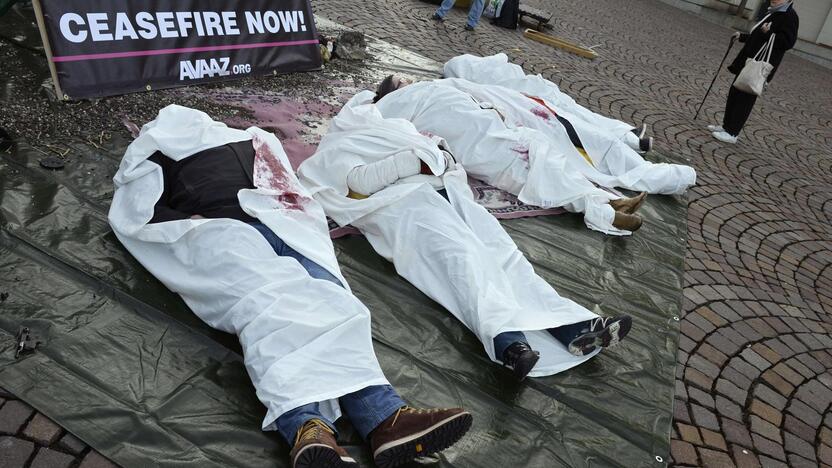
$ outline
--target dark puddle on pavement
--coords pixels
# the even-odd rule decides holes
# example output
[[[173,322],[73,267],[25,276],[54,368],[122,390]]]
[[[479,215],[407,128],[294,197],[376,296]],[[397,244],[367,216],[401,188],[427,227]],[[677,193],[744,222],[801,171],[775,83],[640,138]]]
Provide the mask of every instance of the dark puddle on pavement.
[[[250,384],[234,337],[209,329],[125,251],[110,230],[106,217],[113,189],[111,180],[130,137],[123,120],[143,124],[165,105],[175,102],[200,109],[235,126],[258,125],[278,133],[295,161],[313,150],[329,119],[347,98],[395,69],[430,77],[415,55],[380,43],[370,45],[380,67],[333,62],[320,73],[296,74],[66,104],[50,101],[42,85],[48,74],[37,51],[0,40],[1,77],[3,112],[0,123],[17,141],[0,154],[0,291],[9,294],[0,304],[0,384],[121,465],[143,467],[150,461],[164,466],[288,466],[288,447],[274,434],[259,431],[264,412]],[[657,456],[668,460],[680,304],[686,225],[685,200],[652,196],[643,208],[646,224],[633,238],[611,238],[587,230],[577,215],[549,216],[502,222],[540,274],[564,295],[603,314],[633,314],[635,328],[625,343],[566,373],[515,384],[508,372],[490,363],[475,337],[440,307],[402,279],[360,236],[349,236],[335,241],[339,261],[357,296],[372,310],[376,352],[388,377],[408,401],[417,406],[464,406],[475,415],[471,433],[439,457],[438,466],[657,466]],[[37,331],[47,343],[34,353],[15,361],[13,335],[24,324]],[[346,422],[340,421],[341,438],[355,458],[370,466],[369,452]],[[0,18],[0,31],[31,38],[32,27],[13,13]],[[62,157],[64,169],[49,172],[38,164],[46,156]]]

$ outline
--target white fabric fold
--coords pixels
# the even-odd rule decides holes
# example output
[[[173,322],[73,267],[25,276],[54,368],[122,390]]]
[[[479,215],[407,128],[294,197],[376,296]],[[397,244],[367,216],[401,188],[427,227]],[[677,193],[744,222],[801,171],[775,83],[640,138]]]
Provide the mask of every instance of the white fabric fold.
[[[558,86],[539,75],[527,75],[520,66],[509,62],[506,54],[500,53],[490,56],[482,57],[466,54],[451,58],[444,66],[442,75],[446,78],[460,78],[477,83],[503,86],[525,94],[541,98],[552,104],[566,115],[584,120],[599,130],[607,132],[620,138],[627,132],[631,131],[635,127],[630,124],[595,113],[578,104],[568,95],[560,91]]]
[[[504,114],[509,125],[528,127],[540,130],[553,139],[554,145],[566,155],[570,168],[579,171],[592,181],[604,187],[619,187],[656,194],[681,194],[696,182],[696,172],[691,166],[648,162],[627,143],[633,126],[598,114],[579,105],[554,84],[538,75],[525,75],[520,66],[509,63],[505,53],[487,57],[462,55],[449,60],[444,66],[445,84],[467,92],[477,99],[490,101]],[[592,164],[588,164],[585,158],[574,147],[563,125],[551,115],[552,110],[571,123],[580,139]],[[532,101],[529,96],[544,100],[545,106]]]
[[[347,176],[348,185],[350,190],[359,194],[368,195],[375,193],[387,186],[391,185],[400,179],[418,175],[421,168],[420,160],[414,155],[410,153],[397,153],[391,157],[369,164],[353,168]]]

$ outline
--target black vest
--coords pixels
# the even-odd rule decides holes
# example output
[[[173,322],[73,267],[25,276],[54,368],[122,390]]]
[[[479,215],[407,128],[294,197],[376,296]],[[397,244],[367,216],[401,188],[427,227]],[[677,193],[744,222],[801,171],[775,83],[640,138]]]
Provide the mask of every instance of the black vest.
[[[162,166],[164,178],[164,191],[157,203],[151,223],[187,218],[193,215],[200,215],[206,218],[230,218],[248,222],[257,221],[242,210],[237,199],[237,191],[247,188],[254,188],[253,180],[254,151],[250,140],[225,145],[202,151],[179,161],[174,161],[160,152],[155,153],[148,159]]]

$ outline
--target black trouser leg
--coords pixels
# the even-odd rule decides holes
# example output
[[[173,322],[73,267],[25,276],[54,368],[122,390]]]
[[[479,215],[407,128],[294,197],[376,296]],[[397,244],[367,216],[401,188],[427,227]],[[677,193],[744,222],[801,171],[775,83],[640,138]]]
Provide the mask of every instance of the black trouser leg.
[[[732,82],[728,95],[722,126],[725,131],[733,136],[737,136],[740,132],[745,124],[752,110],[757,98],[756,95],[743,92],[734,88]]]

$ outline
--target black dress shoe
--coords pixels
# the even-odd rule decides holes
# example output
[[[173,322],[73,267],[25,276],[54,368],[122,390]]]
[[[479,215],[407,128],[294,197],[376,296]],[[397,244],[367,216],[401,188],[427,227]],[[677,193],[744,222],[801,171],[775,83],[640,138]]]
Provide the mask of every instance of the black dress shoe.
[[[505,366],[511,369],[518,380],[522,381],[534,367],[539,358],[539,352],[532,350],[527,343],[518,341],[509,346],[503,353],[502,360]]]

